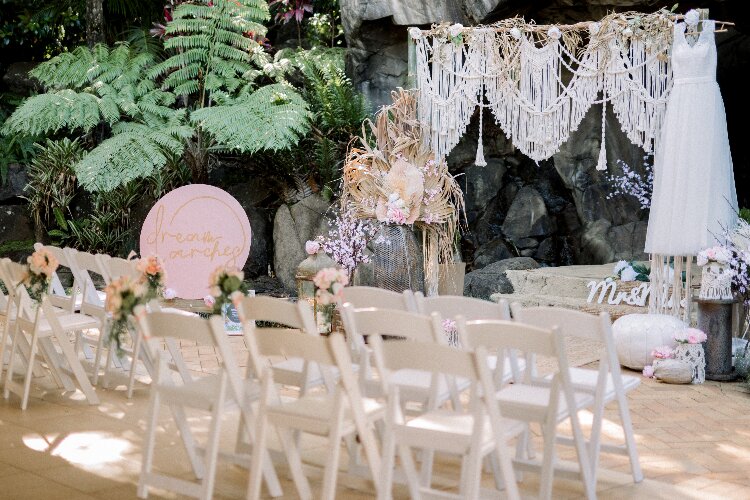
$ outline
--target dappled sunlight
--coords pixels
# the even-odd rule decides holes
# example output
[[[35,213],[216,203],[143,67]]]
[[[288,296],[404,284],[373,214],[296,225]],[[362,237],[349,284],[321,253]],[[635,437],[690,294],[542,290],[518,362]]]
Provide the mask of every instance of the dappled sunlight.
[[[123,456],[134,447],[128,440],[117,437],[107,432],[77,432],[68,434],[63,437],[49,440],[38,434],[31,434],[23,436],[23,442],[28,448],[40,452],[48,453],[53,456],[59,457],[73,464],[86,465],[94,465],[112,463],[123,460]]]
[[[732,456],[734,459],[741,460],[747,463],[750,463],[750,449],[740,447],[737,445],[726,443],[719,443],[717,446],[717,450],[725,454]],[[740,464],[737,465],[740,467]]]

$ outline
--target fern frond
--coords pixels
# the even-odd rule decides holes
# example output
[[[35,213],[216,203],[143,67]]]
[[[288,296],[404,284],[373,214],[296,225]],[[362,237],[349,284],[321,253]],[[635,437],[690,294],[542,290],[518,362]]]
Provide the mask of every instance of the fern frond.
[[[162,168],[173,155],[181,155],[184,148],[184,138],[189,137],[193,131],[191,127],[183,126],[171,127],[161,130],[138,124],[119,124],[116,128],[119,133],[104,141],[74,166],[74,170],[81,185],[89,191],[109,191],[132,180],[148,176]]]
[[[252,153],[262,150],[277,150],[291,148],[309,129],[311,115],[306,102],[292,87],[282,84],[275,84],[263,87],[250,95],[238,100],[233,105],[215,106],[195,111],[191,115],[190,120],[212,135],[218,143],[230,150],[247,153]]]
[[[80,93],[72,90],[60,90],[60,91],[37,95],[29,98],[20,105],[8,119],[3,128],[3,133],[7,135],[12,133],[36,136],[49,134],[64,129],[88,132],[104,120],[112,123],[119,118],[119,113],[114,115],[112,106],[116,106],[110,97],[100,98],[92,94],[84,92]]]

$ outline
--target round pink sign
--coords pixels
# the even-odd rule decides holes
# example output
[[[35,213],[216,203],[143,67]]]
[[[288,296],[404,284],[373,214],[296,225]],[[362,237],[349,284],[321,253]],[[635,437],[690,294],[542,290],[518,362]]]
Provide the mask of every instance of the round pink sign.
[[[141,231],[140,248],[142,256],[157,255],[164,261],[166,273],[166,287],[174,289],[178,297],[186,299],[196,299],[204,297],[209,291],[209,276],[219,266],[243,267],[249,256],[251,241],[251,227],[246,213],[235,198],[217,187],[200,184],[192,184],[173,190],[160,199],[149,212]]]

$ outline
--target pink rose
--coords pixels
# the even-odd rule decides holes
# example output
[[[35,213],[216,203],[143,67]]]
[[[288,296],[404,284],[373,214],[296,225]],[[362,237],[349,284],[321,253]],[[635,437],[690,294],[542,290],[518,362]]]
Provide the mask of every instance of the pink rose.
[[[205,305],[209,307],[213,307],[215,303],[215,298],[211,295],[206,295],[203,299]]]
[[[652,365],[648,365],[643,368],[643,376],[649,378],[653,378],[654,374],[654,369]]]
[[[305,250],[308,255],[314,255],[318,253],[320,249],[320,243],[316,241],[312,240],[308,240],[305,244]]]
[[[691,344],[696,344],[698,343],[698,339],[696,335],[692,334],[689,334],[688,337],[688,343]]]

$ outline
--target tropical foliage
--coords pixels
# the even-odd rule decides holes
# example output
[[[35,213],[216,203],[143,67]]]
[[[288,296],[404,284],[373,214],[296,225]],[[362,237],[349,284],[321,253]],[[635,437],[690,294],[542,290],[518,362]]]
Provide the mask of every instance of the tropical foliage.
[[[134,50],[125,42],[110,48],[102,44],[90,49],[82,47],[40,65],[32,74],[49,90],[25,101],[6,122],[3,133],[45,136],[62,131],[83,136],[97,145],[73,167],[80,183],[89,191],[109,191],[134,180],[150,176],[164,167],[169,157],[184,156],[195,182],[205,180],[211,155],[219,150],[246,153],[291,147],[308,130],[310,114],[306,103],[293,87],[279,78],[273,79],[264,72],[277,70],[273,60],[254,39],[245,36],[245,32],[264,33],[262,21],[269,19],[268,6],[261,0],[202,0],[178,5],[166,27],[165,49],[171,56],[160,63],[153,54]]]

